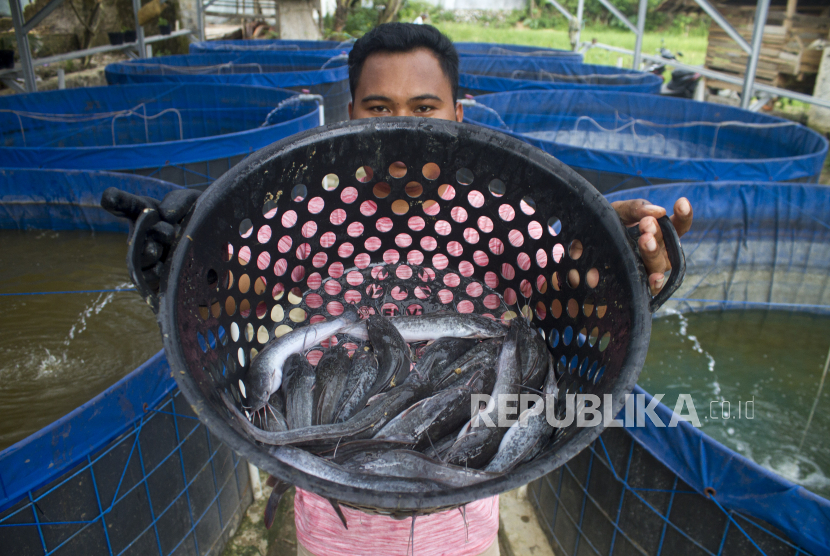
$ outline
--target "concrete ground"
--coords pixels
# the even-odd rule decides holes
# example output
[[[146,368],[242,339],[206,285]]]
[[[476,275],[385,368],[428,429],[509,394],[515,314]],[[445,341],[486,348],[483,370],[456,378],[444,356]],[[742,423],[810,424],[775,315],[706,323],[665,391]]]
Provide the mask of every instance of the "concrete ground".
[[[223,552],[223,556],[296,556],[296,531],[294,523],[294,488],[290,489],[283,497],[278,508],[274,523],[270,530],[265,529],[263,521],[263,512],[272,488],[264,486],[267,474],[260,472],[263,493],[259,500],[254,501],[232,539]],[[535,513],[526,496],[526,486],[500,496],[500,514],[499,543],[501,556],[555,556],[536,518]]]

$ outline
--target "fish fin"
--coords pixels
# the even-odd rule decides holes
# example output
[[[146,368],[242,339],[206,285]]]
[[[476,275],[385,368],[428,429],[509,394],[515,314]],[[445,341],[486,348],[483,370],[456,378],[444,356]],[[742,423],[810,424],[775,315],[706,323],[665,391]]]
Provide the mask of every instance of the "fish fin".
[[[346,518],[339,504],[335,499],[327,498],[333,509],[340,519],[345,529],[348,529],[347,522]]]
[[[433,451],[435,455],[435,459],[436,459],[440,462],[446,466],[447,462],[444,458],[443,459],[437,449],[435,447],[428,432],[425,434]]]
[[[527,386],[523,384],[513,384],[513,386],[516,386],[522,389],[530,391],[544,396],[545,394],[543,391]]]
[[[268,499],[264,512],[264,524],[266,529],[270,529],[272,525],[281,499],[285,492],[292,486],[288,483],[277,480],[277,481]]]
[[[410,542],[412,550],[412,555],[414,556],[415,552],[415,541],[414,532],[416,515],[414,513],[412,516],[412,520],[410,534]],[[407,556],[409,553],[409,545],[407,548]]]

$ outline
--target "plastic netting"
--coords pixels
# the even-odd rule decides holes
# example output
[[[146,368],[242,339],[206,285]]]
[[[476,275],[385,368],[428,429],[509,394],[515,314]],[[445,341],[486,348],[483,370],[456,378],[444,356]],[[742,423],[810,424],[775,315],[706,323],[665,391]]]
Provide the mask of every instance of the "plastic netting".
[[[333,55],[338,51],[351,49],[352,41],[322,41],[300,40],[268,39],[251,39],[247,40],[215,40],[191,43],[189,47],[190,54],[205,54],[217,52],[243,52],[258,51],[289,52],[312,51],[319,53],[324,51]]]
[[[477,106],[465,107],[465,120],[505,131],[553,155],[573,168],[602,192],[670,182],[727,180],[817,182],[828,147],[827,140],[817,133],[795,122],[729,107],[651,95],[618,93],[602,91],[564,91],[530,91],[501,93],[476,97]]]
[[[27,439],[0,453],[0,545],[4,553],[21,555],[84,554],[130,555],[211,554],[219,553],[252,501],[248,465],[208,431],[179,393],[162,352],[91,401]]]
[[[179,84],[145,84],[132,86],[83,88],[8,96],[0,98],[0,165],[9,168],[54,168],[125,171],[158,178],[183,186],[206,186],[250,153],[270,143],[303,130],[319,125],[319,114],[316,102],[295,102],[296,93],[268,88],[207,84],[196,87]]]
[[[521,90],[578,89],[608,90],[641,93],[659,93],[663,80],[655,74],[607,66],[575,63],[566,61],[559,57],[537,58],[520,58],[493,56],[463,56],[460,61],[460,93],[465,94],[480,94]]]
[[[553,57],[576,63],[581,63],[583,59],[583,53],[537,46],[476,42],[455,42],[455,46],[460,56],[493,56],[509,58],[514,58]]]
[[[658,428],[647,418],[644,427],[609,429],[589,448],[560,469],[532,485],[531,498],[558,554],[720,555],[725,554],[759,554],[830,555],[830,502],[775,474],[722,445],[684,421],[676,427]],[[681,195],[689,198],[695,210],[695,223],[683,239],[687,265],[685,283],[661,311],[768,309],[799,310],[822,314],[830,313],[830,215],[830,188],[810,184],[743,183],[689,184],[643,188],[609,196],[609,201],[642,197],[655,204],[670,207]],[[672,410],[661,403],[654,411],[664,424],[671,420]],[[652,398],[639,387],[634,393],[643,395],[646,406]]]
[[[347,49],[335,53],[295,52],[267,52],[249,51],[169,56],[111,64],[106,67],[106,77],[109,84],[171,83],[249,85],[287,89],[299,92],[303,90],[322,95],[324,99],[326,123],[348,120],[348,104],[351,99],[348,82]]]

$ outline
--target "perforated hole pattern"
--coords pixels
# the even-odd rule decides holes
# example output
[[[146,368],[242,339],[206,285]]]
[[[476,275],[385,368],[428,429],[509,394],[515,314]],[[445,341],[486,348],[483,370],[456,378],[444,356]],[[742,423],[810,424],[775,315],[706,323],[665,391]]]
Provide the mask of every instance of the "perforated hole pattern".
[[[228,389],[239,402],[238,382],[266,341],[290,330],[339,315],[347,303],[395,314],[415,314],[441,310],[482,313],[506,321],[521,311],[543,335],[561,374],[561,392],[610,393],[633,386],[646,350],[631,359],[632,326],[647,343],[649,328],[645,287],[627,242],[608,221],[610,212],[599,195],[552,158],[511,142],[513,153],[504,151],[478,128],[455,126],[448,132],[440,125],[403,129],[399,125],[351,124],[323,138],[310,135],[291,146],[279,145],[226,176],[204,196],[188,227],[189,244],[181,267],[170,275],[178,290],[170,308],[176,311],[177,338],[189,373],[217,410],[216,390]],[[573,426],[557,433],[551,451],[579,433]],[[313,364],[319,357],[319,351],[308,354]]]

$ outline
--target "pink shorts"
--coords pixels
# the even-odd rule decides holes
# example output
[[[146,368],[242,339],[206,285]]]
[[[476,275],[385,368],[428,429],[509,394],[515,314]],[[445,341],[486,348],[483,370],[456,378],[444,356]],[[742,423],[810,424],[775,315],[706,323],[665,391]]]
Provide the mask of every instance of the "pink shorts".
[[[298,542],[313,554],[321,556],[372,556],[381,554],[385,556],[405,556],[412,553],[412,519],[398,520],[384,516],[370,515],[357,510],[342,507],[348,526],[346,530],[328,500],[297,487],[295,499],[295,520]],[[414,526],[414,545],[417,556],[475,556],[481,554],[496,541],[499,525],[498,496],[466,504],[466,527],[464,517],[459,509],[417,517]]]

